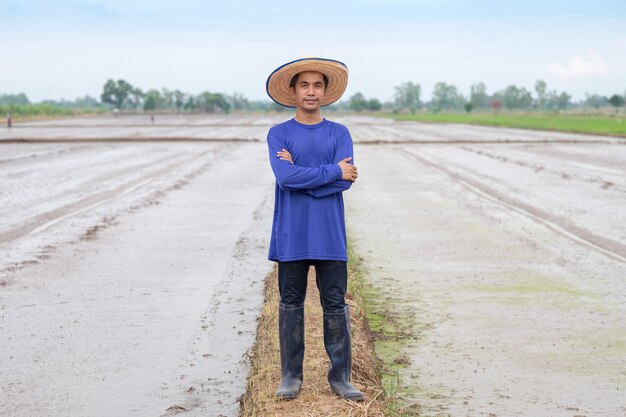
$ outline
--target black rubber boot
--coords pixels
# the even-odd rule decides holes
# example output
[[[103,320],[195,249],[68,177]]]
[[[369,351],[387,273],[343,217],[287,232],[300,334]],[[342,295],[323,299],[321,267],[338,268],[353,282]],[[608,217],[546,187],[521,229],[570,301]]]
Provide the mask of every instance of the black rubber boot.
[[[276,392],[276,396],[280,399],[290,400],[296,398],[300,390],[303,380],[304,337],[304,306],[302,305],[293,307],[280,303],[279,308],[279,328],[280,350],[281,366],[282,376],[280,385]]]
[[[337,395],[346,400],[359,401],[363,401],[365,395],[350,384],[352,360],[351,362],[351,336],[349,314],[349,307],[346,305],[342,310],[324,311],[324,341],[326,350],[330,359],[330,365],[328,375],[328,381],[333,392]]]

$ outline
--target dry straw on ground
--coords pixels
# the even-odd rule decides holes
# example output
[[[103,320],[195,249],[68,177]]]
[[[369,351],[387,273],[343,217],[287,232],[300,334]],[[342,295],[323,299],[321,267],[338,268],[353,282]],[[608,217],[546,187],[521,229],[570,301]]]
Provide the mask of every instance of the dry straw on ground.
[[[326,377],[328,366],[328,358],[323,345],[323,316],[313,269],[309,276],[308,294],[305,306],[305,343],[304,382],[299,396],[293,401],[276,400],[275,391],[280,381],[280,365],[277,315],[279,298],[277,286],[277,274],[276,269],[265,278],[265,301],[263,310],[258,322],[257,337],[251,356],[251,370],[246,393],[241,398],[241,417],[267,416],[385,416],[385,407],[379,374],[363,306],[359,297],[349,293],[346,299],[351,309],[351,317],[353,350],[353,384],[366,394],[365,402],[358,403],[342,400],[331,392]]]

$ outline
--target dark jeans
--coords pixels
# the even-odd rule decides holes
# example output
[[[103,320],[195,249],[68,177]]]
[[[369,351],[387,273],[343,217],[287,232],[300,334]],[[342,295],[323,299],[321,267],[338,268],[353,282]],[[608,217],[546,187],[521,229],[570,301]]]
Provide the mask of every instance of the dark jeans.
[[[282,262],[278,262],[279,292],[280,290],[281,303],[286,306],[299,306],[303,304],[306,296],[308,271],[311,265],[315,266],[316,276],[316,282],[320,295],[320,301],[323,309],[326,311],[343,309],[346,305],[345,301],[345,297],[347,286],[347,262],[343,261],[323,260],[298,260],[300,261]]]

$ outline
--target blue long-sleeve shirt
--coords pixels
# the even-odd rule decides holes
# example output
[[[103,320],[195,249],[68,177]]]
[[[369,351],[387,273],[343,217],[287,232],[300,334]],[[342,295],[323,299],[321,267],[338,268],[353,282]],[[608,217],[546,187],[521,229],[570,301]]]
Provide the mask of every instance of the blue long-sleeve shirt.
[[[350,188],[351,182],[342,179],[342,171],[337,163],[348,157],[353,157],[353,145],[349,131],[345,126],[325,119],[320,123],[313,125],[302,124],[293,119],[270,128],[267,139],[270,163],[276,179],[274,213],[269,254],[268,259],[275,261],[292,261],[306,259],[314,259],[347,261],[347,246],[342,192]],[[278,158],[277,153],[285,148],[292,155],[293,163]]]

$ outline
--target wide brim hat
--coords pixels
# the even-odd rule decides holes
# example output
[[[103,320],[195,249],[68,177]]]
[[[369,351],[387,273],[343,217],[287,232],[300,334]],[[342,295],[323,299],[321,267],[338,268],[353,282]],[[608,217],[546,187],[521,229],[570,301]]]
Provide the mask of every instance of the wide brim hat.
[[[289,62],[279,67],[271,73],[266,82],[266,89],[268,94],[273,101],[283,106],[294,108],[296,104],[293,92],[290,87],[290,83],[292,79],[296,74],[307,71],[312,71],[319,72],[327,76],[328,82],[323,99],[320,104],[322,107],[333,103],[340,99],[346,89],[348,80],[348,69],[346,65],[339,61],[331,59],[312,57],[314,58],[304,58]]]

